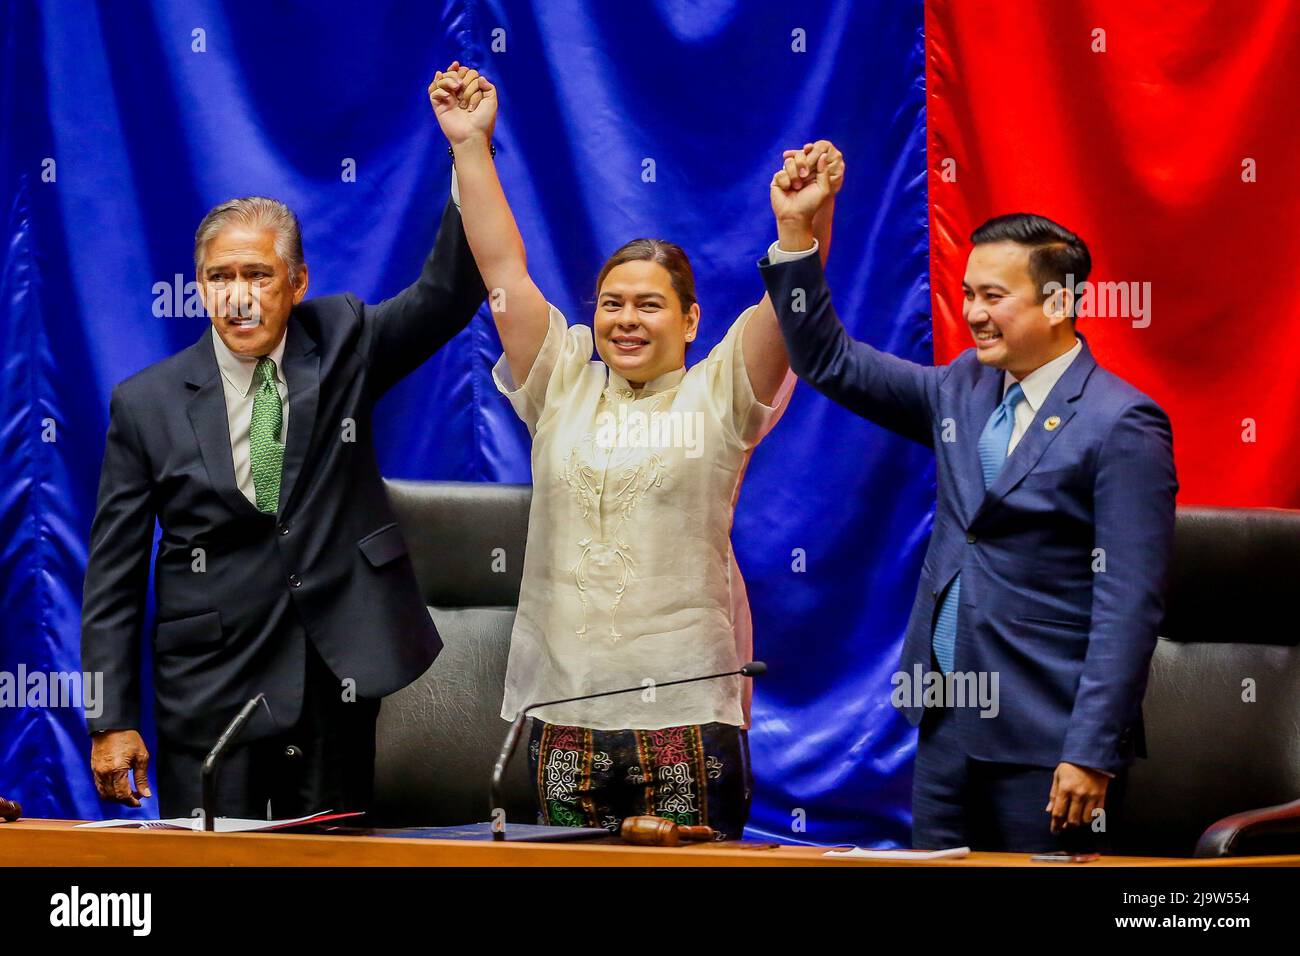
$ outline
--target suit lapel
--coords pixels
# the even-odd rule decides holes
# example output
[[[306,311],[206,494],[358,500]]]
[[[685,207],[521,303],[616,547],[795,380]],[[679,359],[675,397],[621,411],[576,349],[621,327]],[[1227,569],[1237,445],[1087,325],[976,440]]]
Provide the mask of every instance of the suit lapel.
[[[283,361],[288,391],[289,409],[288,432],[283,465],[279,512],[285,513],[294,493],[310,444],[316,418],[320,385],[320,360],[315,341],[310,337],[300,321],[291,316],[288,328]]]
[[[978,440],[989,417],[1001,399],[1001,384],[1003,380],[1003,371],[981,366],[979,377],[970,393],[964,431],[958,435],[957,452],[960,463],[959,474],[966,478],[961,484],[965,514],[973,517],[985,494],[982,466],[979,459]]]
[[[1083,337],[1078,336],[1083,343],[1082,350],[1054,386],[984,497],[975,516],[977,520],[995,503],[1005,497],[1033,468],[1056,437],[1067,428],[1077,409],[1075,403],[1082,393],[1085,384],[1096,364]],[[1045,426],[1053,417],[1060,420],[1051,430]]]
[[[186,386],[194,391],[187,405],[187,411],[210,483],[231,508],[240,514],[253,515],[261,514],[238,488],[234,471],[228,417],[222,380],[209,327],[190,350],[191,358],[185,376]]]

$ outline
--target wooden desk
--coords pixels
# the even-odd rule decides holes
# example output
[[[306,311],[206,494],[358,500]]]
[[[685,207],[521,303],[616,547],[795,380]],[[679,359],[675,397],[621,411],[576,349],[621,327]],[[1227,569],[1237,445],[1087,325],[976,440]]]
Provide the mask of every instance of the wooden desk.
[[[0,824],[0,866],[132,867],[403,866],[506,867],[700,866],[721,867],[774,866],[841,866],[1039,867],[1055,870],[1106,867],[1197,867],[1300,866],[1300,856],[1227,858],[1205,861],[1167,858],[1109,857],[1087,864],[1032,863],[1025,854],[975,853],[965,859],[924,862],[827,859],[820,848],[753,843],[698,844],[677,848],[640,847],[614,843],[502,843],[451,841],[390,837],[267,833],[230,834],[134,829],[75,830],[77,821],[28,819]]]

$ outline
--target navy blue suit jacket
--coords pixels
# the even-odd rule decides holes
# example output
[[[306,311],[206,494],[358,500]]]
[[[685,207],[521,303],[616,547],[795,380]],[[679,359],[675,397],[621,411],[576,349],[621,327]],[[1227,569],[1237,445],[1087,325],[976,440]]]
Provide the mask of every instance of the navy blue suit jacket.
[[[889,355],[850,338],[834,310],[818,255],[783,263],[759,262],[796,374],[835,401],[870,420],[934,449],[937,461],[937,502],[933,529],[903,646],[901,664],[904,674],[931,670],[932,632],[941,596],[957,574],[962,574],[954,671],[998,675],[998,716],[983,718],[973,705],[956,710],[958,726],[969,757],[1048,767],[1063,761],[1114,772],[1143,750],[1140,708],[1159,628],[1174,528],[1176,482],[1169,419],[1156,402],[1098,365],[1086,344],[1053,388],[991,487],[985,490],[977,439],[1002,396],[1004,372],[981,364],[971,348],[946,366],[924,366]],[[924,711],[915,700],[906,710],[910,723],[918,724]]]
[[[332,670],[362,697],[383,697],[427,670],[441,648],[383,485],[373,445],[372,413],[377,399],[469,323],[486,295],[454,205],[447,203],[436,242],[417,281],[390,299],[369,306],[350,294],[309,299],[294,307],[288,321],[283,359],[290,408],[278,515],[260,513],[236,484],[223,386],[209,327],[192,346],[122,381],[114,391],[83,595],[82,667],[104,673],[103,712],[86,720],[90,731],[139,728],[141,640],[153,638],[155,718],[161,739],[206,750],[247,699],[267,693],[272,718],[259,709],[242,737],[255,740],[295,723],[301,710],[307,639],[312,641]],[[157,620],[153,635],[141,633],[155,520],[162,527],[154,567]]]

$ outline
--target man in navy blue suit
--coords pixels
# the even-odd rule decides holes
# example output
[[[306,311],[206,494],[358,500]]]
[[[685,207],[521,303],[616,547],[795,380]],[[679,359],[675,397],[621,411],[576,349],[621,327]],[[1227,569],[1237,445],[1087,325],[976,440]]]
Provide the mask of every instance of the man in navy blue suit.
[[[825,141],[790,155],[771,183],[779,237],[759,266],[779,317],[794,372],[838,404],[936,451],[938,495],[933,529],[903,647],[899,679],[936,692],[904,695],[903,710],[920,731],[913,789],[913,842],[919,849],[968,844],[977,849],[1028,852],[1100,848],[1112,835],[1126,766],[1144,750],[1140,708],[1161,618],[1174,527],[1176,482],[1169,419],[1154,401],[1098,364],[1075,324],[1076,293],[1091,271],[1088,248],[1075,234],[1043,216],[1020,213],[996,217],[974,231],[965,276],[963,314],[975,343],[947,366],[922,367],[850,338],[835,311],[816,250],[831,225],[827,165],[837,154]],[[782,215],[795,206],[781,199],[804,188],[826,196],[817,215]],[[963,700],[956,689],[993,687],[996,699]]]

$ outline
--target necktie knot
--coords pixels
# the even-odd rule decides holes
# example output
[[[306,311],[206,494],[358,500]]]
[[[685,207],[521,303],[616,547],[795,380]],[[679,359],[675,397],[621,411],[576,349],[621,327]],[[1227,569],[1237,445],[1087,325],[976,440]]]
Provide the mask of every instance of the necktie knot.
[[[260,385],[273,384],[276,376],[276,364],[273,359],[265,356],[259,359],[255,369],[255,373],[258,379]]]
[[[1018,382],[1011,385],[1003,399],[1002,403],[1008,410],[1013,412],[1018,404],[1026,398],[1021,385]]]

